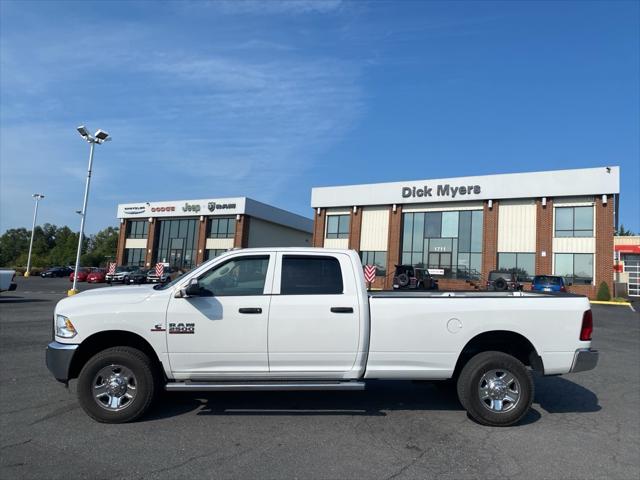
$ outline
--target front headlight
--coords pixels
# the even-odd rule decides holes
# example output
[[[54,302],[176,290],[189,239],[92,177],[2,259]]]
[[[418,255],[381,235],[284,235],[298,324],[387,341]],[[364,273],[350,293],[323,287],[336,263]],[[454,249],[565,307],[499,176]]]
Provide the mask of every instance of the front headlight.
[[[62,315],[56,315],[56,336],[64,338],[74,338],[77,334],[76,330],[70,319]]]

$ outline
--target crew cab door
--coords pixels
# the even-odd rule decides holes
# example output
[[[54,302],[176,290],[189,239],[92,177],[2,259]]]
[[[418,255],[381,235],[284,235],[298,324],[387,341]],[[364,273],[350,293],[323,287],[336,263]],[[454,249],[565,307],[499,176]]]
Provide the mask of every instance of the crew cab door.
[[[183,298],[171,298],[167,312],[167,344],[171,368],[174,374],[189,374],[193,377],[202,378],[232,373],[268,373],[267,338],[267,328],[270,300],[270,293],[275,263],[275,254],[256,254],[246,255],[238,254],[216,265],[198,277],[200,294]]]
[[[360,307],[354,271],[350,257],[345,254],[308,253],[300,254],[282,252],[277,255],[276,273],[269,317],[268,338],[270,372],[285,372],[308,373],[328,372],[327,377],[340,377],[339,372],[345,372],[353,368],[357,355],[360,331]]]

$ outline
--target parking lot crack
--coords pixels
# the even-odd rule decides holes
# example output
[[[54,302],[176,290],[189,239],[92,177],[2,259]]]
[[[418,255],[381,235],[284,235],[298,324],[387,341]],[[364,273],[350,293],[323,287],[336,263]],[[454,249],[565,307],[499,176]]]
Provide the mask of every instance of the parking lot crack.
[[[406,470],[410,468],[414,465],[424,457],[427,451],[426,449],[422,449],[415,445],[407,445],[407,449],[418,451],[421,453],[412,459],[412,460],[402,467],[396,472],[385,479],[386,480],[390,480],[398,477],[403,474]]]
[[[11,444],[0,447],[0,450],[2,450],[13,447],[24,445],[29,443],[32,442],[33,439],[29,439],[24,441]]]

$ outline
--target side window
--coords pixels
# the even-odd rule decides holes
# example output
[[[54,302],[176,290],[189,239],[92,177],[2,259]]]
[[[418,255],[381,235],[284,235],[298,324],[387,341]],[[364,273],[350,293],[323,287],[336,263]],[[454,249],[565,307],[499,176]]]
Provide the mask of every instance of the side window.
[[[282,263],[281,289],[280,293],[284,295],[302,295],[343,294],[343,281],[339,262],[335,257],[323,256],[306,256],[284,255]]]
[[[216,267],[199,277],[198,282],[204,295],[225,296],[238,296],[261,295],[263,294],[266,277],[269,261],[269,256],[251,256],[232,259]]]

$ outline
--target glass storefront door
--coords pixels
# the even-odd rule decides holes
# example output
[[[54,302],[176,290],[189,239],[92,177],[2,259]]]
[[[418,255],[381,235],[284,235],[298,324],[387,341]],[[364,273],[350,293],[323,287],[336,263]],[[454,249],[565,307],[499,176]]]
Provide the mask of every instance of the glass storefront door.
[[[177,219],[175,220],[160,220],[159,235],[156,262],[169,263],[172,268],[179,269],[189,269],[195,266],[195,260],[197,237],[198,219]]]

